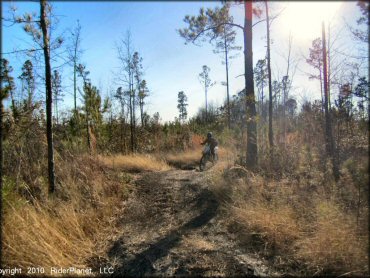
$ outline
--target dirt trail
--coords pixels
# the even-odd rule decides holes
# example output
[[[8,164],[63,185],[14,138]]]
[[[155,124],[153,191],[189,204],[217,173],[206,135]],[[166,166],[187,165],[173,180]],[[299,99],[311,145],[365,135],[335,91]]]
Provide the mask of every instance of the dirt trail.
[[[207,186],[204,172],[177,170],[171,170],[163,172],[141,173],[134,183],[134,190],[133,195],[125,205],[124,211],[120,219],[119,228],[123,233],[111,242],[107,251],[105,265],[109,264],[114,267],[114,276],[146,276],[171,276],[175,275],[182,276],[234,276],[238,275],[257,276],[269,276],[273,274],[261,261],[251,255],[245,254],[227,232],[220,213],[220,204]]]

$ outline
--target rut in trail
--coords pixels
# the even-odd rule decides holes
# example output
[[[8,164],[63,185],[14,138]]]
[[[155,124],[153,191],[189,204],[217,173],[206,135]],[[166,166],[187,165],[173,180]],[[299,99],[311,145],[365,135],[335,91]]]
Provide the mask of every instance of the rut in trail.
[[[220,205],[214,195],[207,187],[203,172],[175,170],[147,173],[141,174],[135,182],[133,195],[127,203],[120,219],[120,224],[121,235],[111,243],[106,255],[109,264],[114,265],[114,275],[137,276],[151,276],[155,275],[164,276],[174,275],[185,276],[191,275],[214,276],[234,276],[238,275],[257,276],[272,275],[261,261],[243,253],[237,246],[236,242],[229,237],[220,217]]]

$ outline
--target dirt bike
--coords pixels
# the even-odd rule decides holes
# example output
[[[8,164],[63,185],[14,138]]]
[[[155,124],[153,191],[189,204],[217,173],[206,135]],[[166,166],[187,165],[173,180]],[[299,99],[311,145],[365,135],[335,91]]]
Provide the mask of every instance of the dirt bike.
[[[214,150],[214,157],[211,153],[210,145],[206,144],[202,152],[202,157],[200,161],[199,167],[200,171],[203,171],[205,169],[207,161],[208,162],[212,162],[213,165],[217,162],[218,158],[218,147],[216,146]]]

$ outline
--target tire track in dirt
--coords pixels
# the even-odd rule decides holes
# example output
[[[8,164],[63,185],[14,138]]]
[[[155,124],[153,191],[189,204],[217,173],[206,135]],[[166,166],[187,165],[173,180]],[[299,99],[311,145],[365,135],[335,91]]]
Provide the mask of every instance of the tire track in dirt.
[[[212,192],[208,189],[204,173],[195,171],[171,170],[170,171],[145,173],[141,174],[135,182],[133,195],[125,205],[125,209],[120,220],[120,229],[122,229],[122,235],[111,243],[106,255],[108,263],[114,267],[114,276],[217,276],[265,276],[271,274],[261,261],[245,254],[239,249],[236,242],[229,238],[226,229],[220,220],[220,204]]]

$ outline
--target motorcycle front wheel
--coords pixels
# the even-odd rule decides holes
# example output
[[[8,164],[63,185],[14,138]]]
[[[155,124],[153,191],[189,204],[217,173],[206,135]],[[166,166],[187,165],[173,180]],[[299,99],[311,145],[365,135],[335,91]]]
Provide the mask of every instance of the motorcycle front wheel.
[[[205,168],[207,160],[207,156],[205,155],[203,155],[200,161],[199,166],[200,171],[203,171]]]

